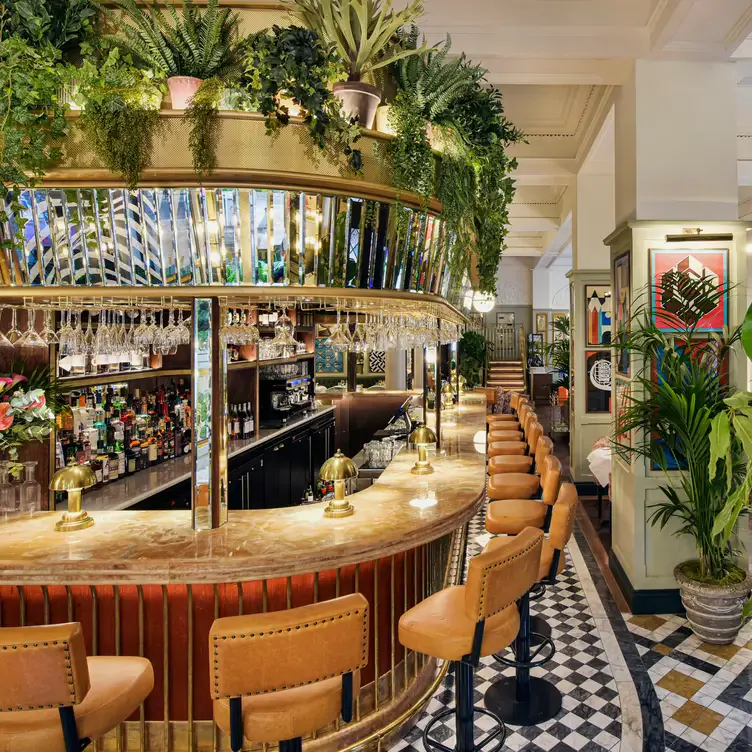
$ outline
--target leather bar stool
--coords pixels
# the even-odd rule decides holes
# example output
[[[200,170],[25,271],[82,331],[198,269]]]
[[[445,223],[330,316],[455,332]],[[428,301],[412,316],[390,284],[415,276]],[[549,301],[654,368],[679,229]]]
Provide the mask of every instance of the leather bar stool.
[[[495,456],[488,461],[488,475],[514,473],[522,473],[531,472],[538,468],[542,467],[543,459],[553,453],[553,441],[548,437],[540,436],[535,445],[535,454],[526,456],[500,455]]]
[[[514,647],[514,658],[510,659],[500,654],[493,655],[500,662],[516,669],[515,676],[503,678],[492,685],[485,694],[485,705],[505,722],[513,725],[528,726],[542,723],[555,717],[562,707],[562,696],[557,688],[545,679],[530,676],[530,671],[549,662],[555,653],[555,647],[551,638],[535,632],[531,629],[530,593],[526,593],[519,601],[520,619],[520,629]],[[544,541],[537,584],[544,588],[555,584],[566,564],[564,550],[571,536],[578,502],[576,490],[572,484],[564,484],[570,487],[554,506],[551,520],[549,537]],[[491,540],[483,553],[505,548],[509,538],[499,537]],[[531,652],[533,637],[538,647]]]
[[[513,500],[519,500],[532,499],[540,493],[540,500],[549,505],[553,504],[559,491],[561,479],[561,463],[555,456],[549,455],[543,462],[539,475],[528,473],[518,473],[498,474],[490,477],[488,483],[488,498],[503,503]]]
[[[543,430],[542,426],[537,420],[537,416],[532,412],[528,418],[527,429],[526,436],[521,432],[517,433],[500,430],[495,428],[490,431],[487,438],[488,443],[518,441],[522,441],[528,444],[528,449],[532,455],[536,450],[538,438],[543,435]]]
[[[487,454],[489,458],[497,456],[510,455],[526,455],[529,451],[528,442],[523,438],[516,440],[491,440],[490,433],[487,445]],[[530,412],[524,415],[526,434],[531,431],[531,427],[537,423],[537,414]]]
[[[288,610],[216,619],[210,631],[209,641],[214,719],[221,729],[230,735],[231,749],[235,752],[256,743],[279,743],[280,752],[301,752],[303,737],[334,722],[340,714],[345,722],[352,720],[354,696],[359,692],[360,671],[368,662],[368,602],[362,594],[353,594],[331,600]]]
[[[450,587],[432,595],[401,616],[399,623],[399,640],[406,648],[451,662],[455,677],[455,708],[446,710],[434,717],[424,730],[423,739],[426,750],[455,751],[429,736],[433,726],[454,712],[457,742],[456,752],[476,752],[485,748],[492,740],[496,740],[494,751],[502,747],[506,733],[505,725],[489,711],[473,707],[473,676],[481,658],[504,649],[514,641],[519,629],[519,613],[515,602],[524,596],[537,579],[544,535],[538,530],[528,529],[492,549],[470,559],[466,585]],[[476,744],[474,740],[474,713],[491,716],[497,727]]]
[[[0,748],[6,752],[78,752],[122,723],[134,712],[150,693],[155,682],[151,664],[146,658],[118,656],[87,657],[82,628],[78,622],[52,625],[0,629],[0,669],[3,679],[0,683]]]
[[[547,494],[543,500],[529,499],[520,499],[489,502],[486,512],[486,530],[493,535],[516,535],[527,527],[537,527],[548,533],[554,508],[557,503],[571,497],[573,491],[576,500],[576,488],[570,483],[562,483],[553,499]]]

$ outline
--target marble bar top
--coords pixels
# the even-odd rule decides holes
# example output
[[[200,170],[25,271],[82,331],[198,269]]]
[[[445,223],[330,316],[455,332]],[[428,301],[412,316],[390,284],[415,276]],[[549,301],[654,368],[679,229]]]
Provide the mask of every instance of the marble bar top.
[[[84,494],[82,506],[90,512],[125,510],[144,500],[191,478],[192,466],[192,455],[187,454],[118,480],[101,488]],[[317,419],[326,414],[333,413],[335,408],[331,406],[318,406],[312,411],[291,420],[281,429],[261,429],[258,436],[250,439],[234,440],[229,442],[229,459],[273,440],[277,437]],[[55,506],[59,511],[67,508],[67,501],[62,501]]]
[[[95,525],[74,533],[57,533],[53,527],[60,513],[39,513],[22,518],[16,516],[0,521],[0,585],[46,585],[223,583],[289,576],[336,568],[387,556],[416,547],[454,531],[475,514],[482,503],[485,489],[485,444],[473,441],[479,433],[485,443],[485,395],[467,394],[458,406],[443,413],[441,426],[442,452],[428,452],[436,472],[419,477],[410,473],[418,453],[402,449],[372,486],[351,496],[356,514],[342,519],[324,519],[322,503],[282,509],[230,512],[228,523],[215,531],[193,531],[189,511],[103,511],[94,513]]]

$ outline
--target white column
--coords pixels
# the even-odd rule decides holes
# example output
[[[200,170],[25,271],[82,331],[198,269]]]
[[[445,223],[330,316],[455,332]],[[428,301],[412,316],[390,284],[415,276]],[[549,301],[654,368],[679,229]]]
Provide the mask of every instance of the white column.
[[[406,389],[406,350],[388,350],[386,353],[386,372],[385,385],[387,390],[401,391]]]

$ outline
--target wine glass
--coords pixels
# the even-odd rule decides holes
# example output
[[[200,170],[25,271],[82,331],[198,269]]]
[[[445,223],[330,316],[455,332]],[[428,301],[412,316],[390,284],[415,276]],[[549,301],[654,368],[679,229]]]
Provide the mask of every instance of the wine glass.
[[[12,349],[13,345],[4,333],[0,332],[0,349],[8,349],[8,348]],[[2,313],[5,308],[0,308],[0,320],[2,320]]]
[[[49,344],[55,344],[59,342],[59,339],[51,325],[52,313],[50,310],[46,310],[44,317],[44,326],[40,336]],[[2,341],[0,338],[0,347],[3,347]]]
[[[6,335],[8,340],[14,345],[23,336],[17,324],[17,309],[12,307],[11,312],[11,329]]]
[[[36,330],[35,326],[36,310],[29,308],[27,311],[27,328],[17,343],[19,347],[32,349],[37,348],[47,348],[47,343],[39,334]]]

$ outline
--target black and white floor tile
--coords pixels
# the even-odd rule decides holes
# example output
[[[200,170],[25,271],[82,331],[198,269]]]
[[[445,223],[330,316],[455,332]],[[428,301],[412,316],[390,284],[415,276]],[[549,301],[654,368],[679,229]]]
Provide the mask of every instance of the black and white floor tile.
[[[531,672],[557,685],[563,696],[563,706],[557,718],[533,727],[509,727],[504,749],[555,752],[613,750],[617,752],[639,752],[644,749],[643,732],[646,717],[637,688],[641,677],[635,681],[631,664],[641,663],[621,616],[612,604],[603,604],[601,590],[593,583],[595,561],[588,563],[581,549],[582,541],[575,535],[568,546],[566,567],[556,587],[548,590],[543,597],[532,604],[533,613],[539,614],[550,624],[557,651],[550,663]],[[423,752],[422,732],[433,716],[454,705],[454,679],[448,674],[441,687],[414,723],[403,729],[402,736],[391,748],[391,752]],[[476,675],[475,704],[482,707],[484,693],[498,677],[513,674],[513,670],[498,662],[492,656],[484,659]],[[477,554],[491,537],[484,530],[485,509],[469,525],[467,557]],[[433,735],[449,747],[455,746],[454,718],[450,715],[434,728]],[[476,716],[476,727],[479,738],[493,723],[488,717]],[[611,625],[616,620],[617,632]]]

